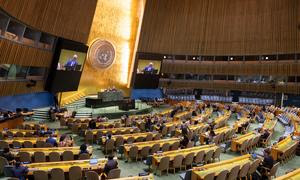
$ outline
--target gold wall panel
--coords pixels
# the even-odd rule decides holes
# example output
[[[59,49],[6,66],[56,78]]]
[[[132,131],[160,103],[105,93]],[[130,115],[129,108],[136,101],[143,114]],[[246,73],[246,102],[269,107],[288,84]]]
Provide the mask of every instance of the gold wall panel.
[[[88,56],[85,64],[79,87],[78,92],[63,93],[63,99],[73,95],[79,92],[81,93],[84,91],[85,95],[94,94],[101,90],[114,86],[123,90],[127,96],[129,93],[129,89],[127,88],[130,81],[131,66],[134,66],[134,60],[138,31],[142,19],[145,2],[144,0],[99,0],[96,9],[88,41],[89,47],[94,41],[99,39],[109,41],[114,45],[115,51],[115,59],[113,64],[109,67],[105,69],[98,69],[92,66]]]

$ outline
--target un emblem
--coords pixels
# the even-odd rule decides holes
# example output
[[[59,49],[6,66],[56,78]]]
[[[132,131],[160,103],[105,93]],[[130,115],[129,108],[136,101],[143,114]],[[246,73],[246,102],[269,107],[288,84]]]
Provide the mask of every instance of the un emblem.
[[[115,49],[113,45],[109,41],[103,40],[95,40],[97,41],[93,42],[89,49],[88,56],[90,62],[93,66],[94,67],[103,69],[107,68],[113,64],[115,57]]]

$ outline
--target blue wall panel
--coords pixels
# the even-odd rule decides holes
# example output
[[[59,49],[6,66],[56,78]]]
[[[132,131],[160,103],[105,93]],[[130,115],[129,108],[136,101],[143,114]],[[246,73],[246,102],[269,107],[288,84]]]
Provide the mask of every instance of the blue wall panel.
[[[162,98],[163,96],[162,90],[160,89],[132,89],[131,98],[133,99],[148,98],[152,99],[157,98]]]
[[[54,105],[54,98],[52,94],[47,92],[40,92],[38,93],[24,94],[12,96],[8,96],[0,97],[0,108],[3,109],[8,110],[15,111],[16,108],[29,108],[29,109],[45,107]]]

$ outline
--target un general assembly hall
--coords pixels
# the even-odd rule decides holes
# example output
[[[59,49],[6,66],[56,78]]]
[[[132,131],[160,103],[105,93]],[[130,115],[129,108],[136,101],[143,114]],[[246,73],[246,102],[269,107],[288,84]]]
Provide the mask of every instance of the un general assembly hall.
[[[0,0],[0,180],[196,180],[300,180],[300,0]]]

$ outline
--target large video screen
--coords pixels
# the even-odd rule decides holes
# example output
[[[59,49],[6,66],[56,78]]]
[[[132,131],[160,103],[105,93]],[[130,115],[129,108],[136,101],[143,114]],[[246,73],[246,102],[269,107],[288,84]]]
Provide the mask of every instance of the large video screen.
[[[140,60],[142,59],[138,60],[137,74],[159,74],[161,66],[161,61],[144,60]]]
[[[82,71],[83,67],[86,57],[86,53],[75,51],[72,50],[62,49],[60,55],[59,61],[57,65],[57,70],[75,71]]]

